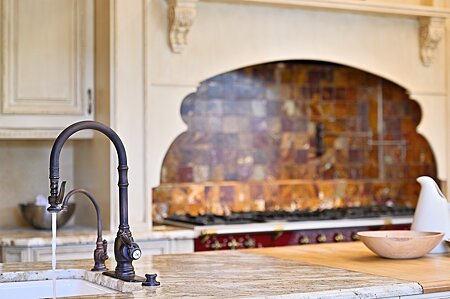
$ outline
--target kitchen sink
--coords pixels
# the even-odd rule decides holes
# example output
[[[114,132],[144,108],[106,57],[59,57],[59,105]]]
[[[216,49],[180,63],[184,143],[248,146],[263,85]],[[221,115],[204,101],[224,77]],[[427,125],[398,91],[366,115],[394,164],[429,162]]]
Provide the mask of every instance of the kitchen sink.
[[[53,298],[53,284],[52,280],[41,280],[39,281],[30,281],[8,282],[0,283],[0,298],[19,298],[23,299],[42,298]],[[56,279],[56,297],[64,297],[88,295],[98,295],[116,293],[117,291],[104,287],[82,279]]]

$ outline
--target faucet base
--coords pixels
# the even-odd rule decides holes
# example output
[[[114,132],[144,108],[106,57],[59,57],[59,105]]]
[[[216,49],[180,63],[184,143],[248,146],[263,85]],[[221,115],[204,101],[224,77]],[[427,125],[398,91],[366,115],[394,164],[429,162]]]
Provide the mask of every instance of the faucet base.
[[[146,280],[146,278],[141,276],[136,275],[126,276],[121,276],[117,275],[115,271],[108,271],[101,274],[118,279],[128,282],[145,282]]]
[[[108,270],[108,268],[107,268],[103,265],[104,266],[100,266],[94,265],[94,266],[91,270],[91,271],[96,272],[104,272]]]

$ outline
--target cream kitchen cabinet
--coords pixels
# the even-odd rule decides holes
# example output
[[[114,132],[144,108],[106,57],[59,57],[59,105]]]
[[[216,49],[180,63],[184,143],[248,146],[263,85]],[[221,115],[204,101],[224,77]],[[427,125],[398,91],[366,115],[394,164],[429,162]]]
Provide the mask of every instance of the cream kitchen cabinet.
[[[2,38],[1,53],[2,71],[0,109],[0,138],[53,138],[66,126],[76,121],[93,119],[94,106],[93,99],[93,61],[94,57],[93,44],[93,0],[1,0],[1,30]]]
[[[51,261],[51,257],[52,253],[51,248],[51,244],[39,246],[0,246],[0,262],[4,263],[11,262],[34,262]],[[168,254],[192,253],[194,249],[194,243],[192,239],[164,239],[160,240],[136,240],[142,251],[143,256],[149,255]],[[93,259],[93,252],[95,248],[95,240],[94,238],[92,244],[67,244],[57,245],[57,258],[59,261],[64,260],[87,259]],[[110,241],[108,245],[108,255],[113,258],[114,242]]]

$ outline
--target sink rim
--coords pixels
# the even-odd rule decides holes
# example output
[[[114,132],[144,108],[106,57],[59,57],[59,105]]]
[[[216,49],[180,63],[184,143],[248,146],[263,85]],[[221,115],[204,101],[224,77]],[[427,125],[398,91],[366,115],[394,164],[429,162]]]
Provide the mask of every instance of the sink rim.
[[[56,269],[55,272],[57,280],[66,279],[78,279],[87,281],[97,285],[111,289],[116,292],[120,292],[125,293],[143,290],[143,286],[139,283],[126,282],[104,275],[100,272],[95,272],[83,269],[70,268],[68,269]],[[53,276],[53,270],[37,270],[35,271],[18,271],[0,272],[0,283],[12,282],[31,281],[52,280]]]
[[[57,298],[62,297],[85,296],[89,296],[94,295],[99,296],[107,294],[117,294],[118,291],[89,281],[81,278],[61,278],[56,280],[56,290]],[[15,296],[31,298],[52,297],[52,280],[29,280],[25,281],[12,281],[0,283],[0,295],[5,296],[12,295],[13,292]]]

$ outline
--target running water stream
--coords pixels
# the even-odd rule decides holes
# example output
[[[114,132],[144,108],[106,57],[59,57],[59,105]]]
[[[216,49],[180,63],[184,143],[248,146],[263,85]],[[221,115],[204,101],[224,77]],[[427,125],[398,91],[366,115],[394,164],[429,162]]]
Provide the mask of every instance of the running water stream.
[[[57,213],[52,213],[52,271],[53,291],[53,298],[56,298],[56,231],[57,225],[56,221],[57,217]]]

